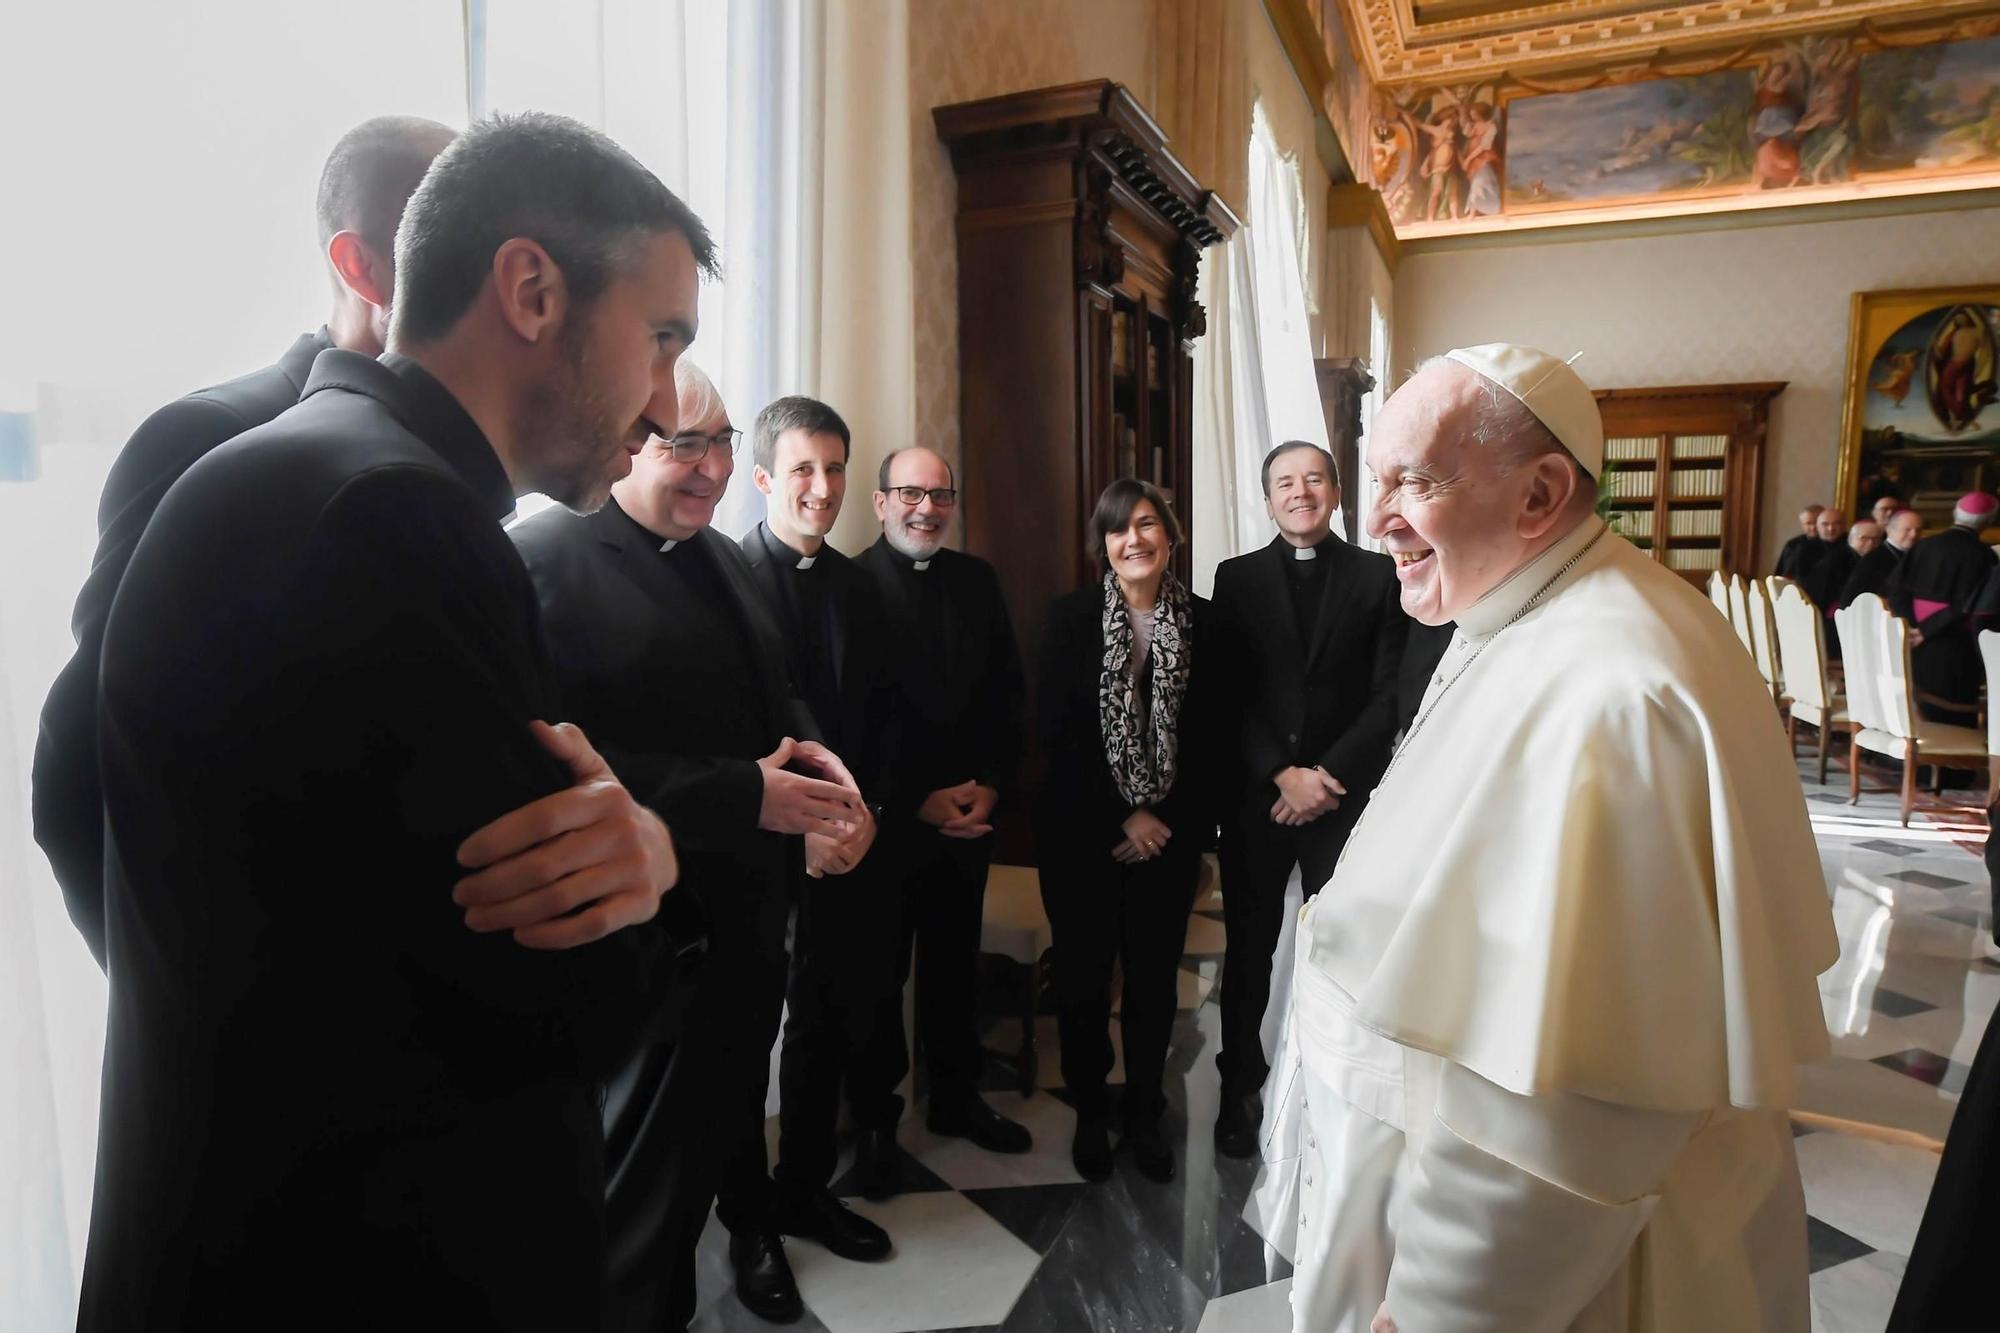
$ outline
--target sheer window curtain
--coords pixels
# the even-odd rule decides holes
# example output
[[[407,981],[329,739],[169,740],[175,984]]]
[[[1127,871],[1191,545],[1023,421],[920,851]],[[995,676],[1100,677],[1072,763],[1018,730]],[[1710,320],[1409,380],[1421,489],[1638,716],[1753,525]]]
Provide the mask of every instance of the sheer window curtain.
[[[701,216],[716,240],[725,278],[702,291],[700,331],[690,356],[713,377],[737,427],[747,431],[760,407],[781,394],[815,391],[819,383],[819,315],[825,7],[805,0],[469,0],[468,37],[474,112],[536,109],[560,112],[597,126],[632,152]],[[739,537],[762,519],[764,499],[751,482],[747,438],[716,519],[717,530]],[[529,500],[523,514],[547,503]]]
[[[67,617],[94,548],[96,503],[108,465],[130,432],[152,409],[180,394],[270,363],[300,333],[325,321],[329,278],[317,250],[312,194],[331,143],[356,121],[393,110],[462,125],[467,114],[461,6],[436,0],[346,0],[338,24],[305,0],[205,0],[201,5],[99,0],[87,5],[11,5],[0,55],[0,116],[12,129],[0,139],[0,247],[15,259],[0,334],[0,408],[27,449],[7,459],[0,482],[0,1212],[0,1330],[72,1327],[92,1188],[106,985],[69,921],[44,858],[29,836],[28,773],[47,685],[72,650]]]
[[[1194,418],[1199,512],[1195,558],[1196,588],[1206,594],[1219,561],[1266,544],[1276,531],[1264,507],[1260,476],[1263,455],[1278,442],[1298,438],[1326,447],[1328,439],[1318,393],[1300,257],[1305,216],[1296,164],[1279,151],[1259,103],[1254,109],[1248,149],[1248,219],[1226,246],[1211,251],[1203,267],[1201,302],[1210,313],[1209,334],[1196,345]]]

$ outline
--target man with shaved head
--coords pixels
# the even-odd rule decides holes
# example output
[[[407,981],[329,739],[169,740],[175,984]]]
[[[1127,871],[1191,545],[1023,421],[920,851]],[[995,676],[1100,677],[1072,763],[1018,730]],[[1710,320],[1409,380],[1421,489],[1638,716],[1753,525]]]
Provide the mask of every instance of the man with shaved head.
[[[884,534],[857,560],[875,579],[890,628],[899,748],[876,854],[897,869],[892,908],[883,928],[897,932],[894,989],[882,994],[866,1040],[850,1071],[850,1099],[860,1135],[857,1163],[864,1195],[881,1199],[899,1191],[894,1132],[904,1105],[895,1090],[909,1068],[900,994],[915,957],[917,1022],[929,1079],[928,1127],[935,1134],[966,1138],[990,1152],[1022,1153],[1032,1145],[1028,1130],[989,1107],[977,1089],[984,1054],[974,1027],[976,963],[996,810],[1014,791],[1024,726],[1025,684],[1016,641],[997,574],[986,561],[943,545],[960,498],[950,464],[930,449],[914,446],[889,453],[880,466],[872,502]]]
[[[329,267],[334,302],[325,328],[299,337],[274,365],[178,399],[150,416],[129,439],[108,474],[98,510],[100,541],[71,619],[77,650],[54,683],[43,712],[33,771],[34,834],[48,856],[74,923],[101,966],[104,962],[102,790],[98,769],[96,692],[104,629],[115,594],[135,548],[163,495],[196,460],[238,434],[269,421],[298,401],[318,353],[332,346],[376,356],[384,350],[394,280],[393,241],[404,206],[434,158],[456,133],[444,125],[413,117],[385,115],[359,124],[338,140],[323,169],[317,196],[319,247]]]
[[[1809,1321],[1803,1199],[1785,1112],[1795,1093],[1794,1066],[1827,1050],[1815,977],[1839,951],[1800,790],[1768,694],[1726,625],[1686,582],[1612,534],[1594,512],[1604,433],[1592,392],[1567,364],[1534,349],[1498,344],[1456,350],[1420,368],[1377,415],[1366,458],[1380,485],[1367,527],[1394,559],[1404,610],[1427,626],[1456,622],[1453,640],[1331,878],[1299,926],[1295,1016],[1306,1120],[1293,1316],[1297,1330],[1805,1330]],[[1635,782],[1644,788],[1646,818],[1630,813]]]

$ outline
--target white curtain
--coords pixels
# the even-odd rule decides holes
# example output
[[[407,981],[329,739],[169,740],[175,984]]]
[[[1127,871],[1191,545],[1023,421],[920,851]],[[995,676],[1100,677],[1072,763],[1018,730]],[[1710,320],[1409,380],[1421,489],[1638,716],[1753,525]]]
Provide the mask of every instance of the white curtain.
[[[0,1331],[72,1327],[92,1186],[106,984],[70,924],[44,858],[29,838],[28,771],[43,697],[72,648],[67,619],[94,547],[96,504],[107,467],[129,433],[152,408],[187,391],[265,365],[327,316],[329,279],[317,249],[312,200],[324,156],[341,132],[371,115],[400,111],[463,125],[466,109],[463,15],[456,0],[343,0],[337,22],[310,0],[216,0],[169,6],[150,0],[97,0],[82,4],[9,5],[0,61],[0,251],[14,257],[0,337],[0,413],[15,413],[32,441],[21,476],[0,481]]]
[[[1195,575],[1197,592],[1211,589],[1215,564],[1269,542],[1275,531],[1264,506],[1260,479],[1262,458],[1276,443],[1297,438],[1327,447],[1328,435],[1318,393],[1300,257],[1305,225],[1297,165],[1278,150],[1260,102],[1254,109],[1250,141],[1248,219],[1225,246],[1210,251],[1204,259],[1201,300],[1209,315],[1208,334],[1196,345],[1194,415],[1197,493]]]
[[[689,356],[714,378],[736,426],[747,431],[760,408],[777,396],[819,389],[819,296],[826,10],[809,0],[607,0],[472,0],[469,42],[475,113],[532,108],[560,112],[601,128],[639,158],[700,215],[717,241],[724,281],[703,291],[699,337]],[[717,530],[740,537],[763,516],[763,498],[751,483],[747,438],[716,518]]]

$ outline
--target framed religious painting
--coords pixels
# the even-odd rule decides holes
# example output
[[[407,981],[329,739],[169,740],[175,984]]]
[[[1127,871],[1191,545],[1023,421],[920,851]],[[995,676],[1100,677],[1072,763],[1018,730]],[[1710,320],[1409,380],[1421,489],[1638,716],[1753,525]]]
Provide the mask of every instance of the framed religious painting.
[[[2000,493],[2000,284],[1856,293],[1852,299],[1837,504],[1849,514],[1867,511],[1879,497],[1894,494],[1919,511],[1928,531],[1948,526],[1954,501],[1969,490]]]

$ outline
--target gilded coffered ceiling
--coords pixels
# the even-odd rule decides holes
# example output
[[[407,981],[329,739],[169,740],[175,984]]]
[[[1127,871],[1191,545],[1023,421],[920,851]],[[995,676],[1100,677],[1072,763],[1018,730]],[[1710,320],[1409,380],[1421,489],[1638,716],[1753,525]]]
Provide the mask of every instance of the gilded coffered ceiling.
[[[1506,73],[1517,77],[1589,67],[1642,66],[1772,39],[1835,30],[1906,30],[2000,12],[1993,0],[1703,0],[1699,3],[1650,3],[1645,0],[1307,0],[1311,10],[1339,9],[1355,60],[1377,86],[1470,81]]]

